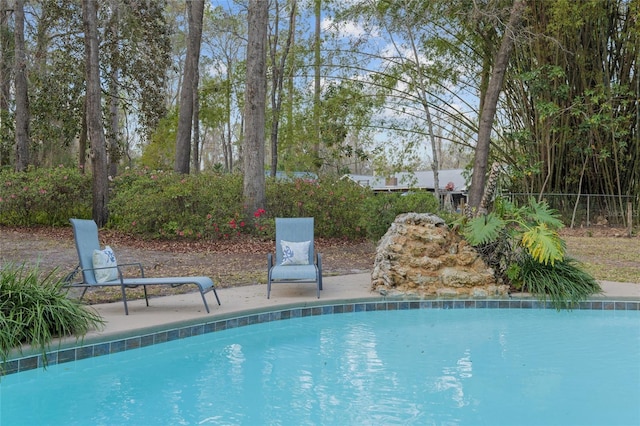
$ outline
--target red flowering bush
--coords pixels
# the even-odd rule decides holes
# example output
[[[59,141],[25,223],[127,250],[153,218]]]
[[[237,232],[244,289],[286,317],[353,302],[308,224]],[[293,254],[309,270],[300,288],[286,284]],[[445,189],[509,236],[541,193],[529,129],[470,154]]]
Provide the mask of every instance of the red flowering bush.
[[[258,236],[264,239],[269,239],[274,237],[275,231],[275,221],[273,217],[268,217],[266,210],[260,208],[253,213],[253,231],[254,235]]]

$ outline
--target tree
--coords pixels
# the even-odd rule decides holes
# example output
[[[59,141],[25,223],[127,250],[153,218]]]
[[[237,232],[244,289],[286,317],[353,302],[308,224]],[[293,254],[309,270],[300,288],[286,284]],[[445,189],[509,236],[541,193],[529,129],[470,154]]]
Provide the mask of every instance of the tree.
[[[265,139],[266,78],[266,64],[268,17],[268,2],[260,0],[250,0],[248,12],[248,35],[246,69],[245,114],[244,160],[243,165],[244,174],[243,187],[243,194],[245,201],[245,214],[249,216],[260,208],[264,208],[265,202],[265,173],[264,169]]]
[[[32,150],[32,164],[38,167],[50,167],[61,164],[72,165],[77,154],[70,149],[75,146],[80,133],[80,162],[84,163],[87,151],[82,134],[85,94],[84,42],[81,3],[71,0],[62,0],[58,2],[27,2],[31,6],[29,28],[33,30],[30,42],[29,81],[30,134]]]
[[[190,169],[191,143],[193,122],[198,119],[194,115],[194,100],[198,87],[197,71],[199,64],[201,37],[202,39],[202,28],[204,9],[204,0],[191,0],[186,2],[189,27],[186,59],[181,91],[180,96],[180,106],[177,137],[176,142],[176,154],[174,170],[180,173],[188,174]]]
[[[376,103],[376,98],[369,96],[362,81],[344,80],[339,82],[331,82],[326,86],[321,103],[320,131],[323,148],[323,166],[328,170],[333,169],[337,175],[352,172],[357,174],[361,164],[369,159],[369,155],[366,149],[370,138],[367,132],[374,111],[377,111],[380,105]]]
[[[502,87],[505,74],[515,42],[515,37],[517,29],[520,25],[526,5],[525,0],[515,0],[511,9],[509,19],[504,30],[499,50],[494,61],[491,75],[486,93],[482,103],[476,148],[471,185],[468,197],[468,204],[470,208],[477,208],[482,198],[486,177],[491,139],[491,135],[499,97]]]
[[[429,78],[424,61],[414,30],[420,22],[415,19],[424,19],[422,15],[429,15],[429,10],[415,11],[416,4],[405,3],[395,10],[389,10],[393,27],[398,28],[408,46],[409,54],[403,52],[407,47],[401,48],[395,40],[392,31],[388,30],[393,45],[398,53],[398,60],[401,68],[406,69],[405,73],[418,101],[424,110],[427,127],[426,132],[430,140],[432,156],[431,166],[434,177],[434,194],[436,198],[440,199],[438,144],[440,144],[434,132],[434,126],[430,108],[428,80]],[[411,11],[418,16],[411,16],[410,9],[415,9]]]
[[[10,149],[14,139],[10,125],[11,121],[11,116],[9,108],[9,104],[11,93],[11,78],[12,74],[11,70],[12,38],[8,23],[10,11],[8,9],[7,0],[0,0],[0,167],[6,165],[10,165]]]
[[[108,115],[107,133],[108,157],[112,176],[116,175],[118,165],[125,159],[131,159],[132,140],[145,147],[149,143],[162,118],[166,116],[167,72],[171,64],[169,54],[171,43],[166,0],[157,0],[150,2],[112,0],[102,3],[102,8],[98,15],[104,18],[104,30],[101,40],[103,48],[101,52],[101,61],[107,95]],[[171,143],[170,168],[174,166],[175,142],[175,132]],[[136,137],[128,137],[132,129],[136,133]],[[136,122],[135,129],[128,124]]]
[[[209,14],[205,15],[206,20],[203,30],[203,41],[211,55],[211,64],[209,68],[212,72],[215,85],[210,85],[202,89],[202,113],[207,117],[203,117],[202,124],[209,127],[212,123],[211,116],[205,109],[209,107],[216,111],[213,115],[217,116],[218,110],[223,109],[223,116],[216,117],[218,129],[209,129],[204,131],[212,130],[219,142],[222,153],[222,162],[225,171],[232,172],[235,167],[234,148],[238,141],[237,135],[242,113],[242,92],[245,80],[244,71],[244,62],[246,39],[245,31],[246,11],[240,10],[233,14],[218,6]]]
[[[640,3],[623,0],[591,2],[568,2],[553,0],[537,4],[526,18],[531,37],[516,46],[504,89],[505,109],[503,116],[509,125],[502,140],[495,147],[504,153],[514,177],[512,192],[579,194],[574,198],[565,198],[566,206],[575,200],[574,210],[583,211],[584,200],[579,195],[583,193],[620,195],[618,199],[607,197],[592,198],[592,202],[609,211],[626,212],[626,202],[640,195],[640,154],[638,138],[638,104],[640,24],[637,19]]]
[[[82,0],[83,23],[85,44],[86,94],[86,110],[88,134],[90,142],[90,156],[93,172],[92,195],[93,193],[92,216],[97,225],[101,227],[105,225],[108,219],[108,172],[106,150],[106,141],[103,128],[102,115],[99,58],[99,49],[97,31],[97,19],[96,0]]]
[[[270,38],[271,76],[272,74],[271,99],[272,118],[271,125],[271,176],[275,178],[278,166],[278,132],[282,107],[283,87],[284,76],[286,68],[287,58],[293,43],[295,28],[295,21],[297,4],[296,0],[292,0],[290,5],[289,24],[286,41],[283,50],[278,58],[277,52],[279,33],[278,35],[280,18],[279,15],[279,5],[278,1],[275,2],[276,6],[274,35]]]
[[[15,28],[14,32],[15,44],[15,124],[16,153],[15,170],[24,172],[29,164],[29,150],[30,146],[29,129],[29,119],[28,92],[26,73],[26,62],[24,32],[24,0],[15,0]]]
[[[369,96],[384,99],[384,110],[373,119],[370,127],[385,133],[390,143],[380,147],[376,163],[385,164],[386,171],[411,170],[419,163],[436,171],[441,168],[439,155],[444,143],[472,149],[468,142],[477,132],[476,108],[472,102],[478,91],[475,77],[478,69],[475,45],[467,42],[465,25],[461,17],[468,4],[463,1],[433,1],[406,0],[393,2],[383,1],[357,3],[339,15],[341,21],[333,25],[339,30],[342,25],[356,22],[362,26],[360,33],[353,37],[347,52],[337,51],[343,58],[334,57],[331,62],[339,64],[340,73],[348,79],[356,79],[367,83]],[[336,30],[339,50],[343,39]],[[382,41],[370,39],[375,32]],[[354,77],[354,71],[362,75]]]
[[[107,151],[109,174],[111,176],[117,176],[117,171],[118,161],[120,158],[119,151],[119,136],[120,132],[119,123],[119,98],[118,94],[119,84],[119,42],[119,32],[120,10],[117,0],[111,1],[111,15],[106,29],[107,37],[112,42],[108,44],[109,55],[112,60],[112,66],[108,82],[109,121],[107,137],[108,145]]]
[[[321,37],[322,7],[322,0],[313,0],[314,14],[315,19],[313,48],[314,52],[314,70],[313,125],[313,132],[312,139],[314,143],[313,150],[315,157],[315,166],[316,170],[320,169],[320,113],[321,91],[321,66],[322,62],[321,49],[322,41]]]

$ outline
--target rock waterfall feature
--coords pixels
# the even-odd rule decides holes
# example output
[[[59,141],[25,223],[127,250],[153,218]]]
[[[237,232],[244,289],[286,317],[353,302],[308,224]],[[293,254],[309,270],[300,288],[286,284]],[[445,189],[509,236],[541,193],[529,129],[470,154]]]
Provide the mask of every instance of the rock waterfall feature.
[[[492,269],[487,266],[479,254],[461,237],[449,229],[443,219],[433,214],[419,213],[407,213],[398,216],[378,244],[372,275],[372,290],[386,296],[403,296],[423,298],[482,298],[508,295],[509,286],[496,284]]]

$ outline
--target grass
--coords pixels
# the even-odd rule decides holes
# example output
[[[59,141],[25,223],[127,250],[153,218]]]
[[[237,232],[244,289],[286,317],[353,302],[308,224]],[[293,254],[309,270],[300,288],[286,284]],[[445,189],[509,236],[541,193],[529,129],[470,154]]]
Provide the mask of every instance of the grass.
[[[564,236],[567,246],[567,251],[570,256],[580,261],[583,269],[598,280],[635,283],[640,283],[640,238],[636,237],[628,238],[618,237]]]

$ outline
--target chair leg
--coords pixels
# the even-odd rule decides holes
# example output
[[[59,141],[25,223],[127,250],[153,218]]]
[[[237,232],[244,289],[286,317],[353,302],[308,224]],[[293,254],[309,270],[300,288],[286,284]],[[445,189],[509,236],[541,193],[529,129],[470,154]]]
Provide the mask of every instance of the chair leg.
[[[147,286],[145,285],[143,286],[144,294],[147,308],[148,307],[149,307],[148,295],[147,292]]]
[[[267,299],[271,298],[270,297],[271,283],[271,269],[273,265],[273,254],[268,252],[267,257],[267,273],[268,277],[267,288]]]
[[[211,313],[210,312],[205,296],[205,293],[204,293],[202,288],[200,286],[200,291],[205,308],[207,313]]]
[[[125,315],[128,315],[128,309],[126,296],[125,287],[123,284],[121,287],[121,289],[123,300],[125,311]]]
[[[215,286],[215,284],[212,288],[213,291],[216,299],[219,306],[221,305],[221,303],[216,290]]]

